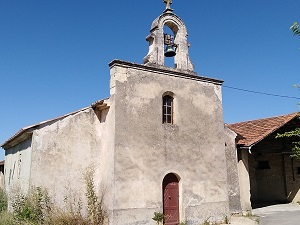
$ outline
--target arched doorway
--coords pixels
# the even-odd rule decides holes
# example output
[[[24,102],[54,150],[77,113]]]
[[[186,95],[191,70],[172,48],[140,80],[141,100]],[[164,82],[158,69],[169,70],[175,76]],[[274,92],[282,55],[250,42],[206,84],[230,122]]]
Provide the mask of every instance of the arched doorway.
[[[179,223],[179,181],[176,175],[172,173],[168,173],[165,177],[163,181],[163,207],[164,219],[165,225],[178,225]]]

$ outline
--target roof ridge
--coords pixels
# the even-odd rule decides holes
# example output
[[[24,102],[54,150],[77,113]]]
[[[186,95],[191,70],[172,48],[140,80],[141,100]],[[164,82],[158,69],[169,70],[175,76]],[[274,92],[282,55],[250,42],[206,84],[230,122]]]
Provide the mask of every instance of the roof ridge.
[[[110,99],[108,98],[103,98],[105,99],[100,99],[86,107],[76,110],[60,116],[47,120],[41,121],[41,122],[26,126],[22,128],[16,133],[8,139],[2,144],[0,145],[2,148],[16,138],[26,131],[33,130],[42,125],[49,123],[53,123],[60,120],[64,119],[69,116],[74,115],[88,109],[93,107],[94,104],[99,103],[103,101]]]
[[[298,117],[298,113],[296,111],[295,113],[291,113],[289,114],[271,117],[259,119],[236,123],[234,124],[230,124],[228,127],[238,134],[244,137],[245,139],[238,141],[240,145],[241,144],[247,146],[252,146],[259,142],[269,135],[282,127],[294,119]]]
[[[293,112],[295,113],[291,113],[282,115],[269,117],[265,118],[250,120],[243,121],[234,123],[228,124],[229,126],[239,124],[252,122],[259,121],[263,120],[272,119],[283,117],[288,117],[293,115],[295,116],[299,114],[299,112]]]

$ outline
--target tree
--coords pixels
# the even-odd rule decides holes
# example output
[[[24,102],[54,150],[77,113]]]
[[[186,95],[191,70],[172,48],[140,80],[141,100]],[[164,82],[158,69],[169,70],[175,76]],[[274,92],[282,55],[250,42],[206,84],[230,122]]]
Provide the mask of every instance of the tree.
[[[295,130],[289,131],[282,134],[278,134],[277,137],[282,138],[292,138],[292,137],[296,138],[300,138],[300,128],[296,128]],[[295,141],[297,142],[293,142],[293,149],[292,147],[293,152],[292,157],[294,157],[298,159],[300,159],[300,141]],[[294,35],[300,36],[300,31],[299,26],[296,21],[294,23],[290,28],[292,31]],[[294,86],[300,90],[300,84],[296,85]],[[300,112],[299,114],[299,120],[300,118]],[[300,105],[300,103],[297,104]]]
[[[300,138],[300,128],[296,128],[295,130],[289,131],[282,134],[277,134],[277,137],[280,138],[289,138],[296,137]],[[300,141],[296,141],[298,142],[292,142],[293,146],[292,150],[293,152],[291,156],[296,158],[299,159],[300,159]]]
[[[290,131],[286,132],[282,134],[277,134],[276,138],[295,138],[300,139],[300,127]],[[300,140],[292,143],[293,145],[292,149],[293,153],[291,156],[296,158],[300,160]],[[298,88],[300,91],[300,84],[296,85],[295,84],[295,88]],[[300,122],[300,112],[298,116],[299,118],[299,124]],[[300,106],[300,103],[297,104]]]
[[[293,34],[296,35],[300,36],[300,32],[299,25],[298,26],[297,22],[293,22],[295,23],[290,27],[290,30],[292,30]]]

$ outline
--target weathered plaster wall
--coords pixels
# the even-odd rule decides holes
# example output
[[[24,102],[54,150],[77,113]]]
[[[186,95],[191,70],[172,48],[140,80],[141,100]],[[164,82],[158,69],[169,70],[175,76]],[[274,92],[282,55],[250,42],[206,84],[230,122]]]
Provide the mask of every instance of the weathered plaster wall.
[[[20,189],[26,193],[29,189],[30,183],[29,179],[30,175],[30,171],[31,159],[32,150],[31,148],[32,140],[31,138],[5,151],[5,190],[9,193],[17,189]]]
[[[90,166],[95,167],[95,184],[99,193],[103,190],[106,190],[105,196],[107,200],[112,199],[113,163],[113,122],[111,119],[110,109],[106,109],[97,115],[93,109],[89,108],[79,112],[42,129],[34,131],[32,145],[32,154],[31,181],[33,185],[45,187],[49,190],[51,195],[55,197],[56,203],[61,205],[65,196],[72,195],[84,199],[85,190],[84,174]],[[106,201],[107,207],[112,207],[112,201]]]
[[[223,219],[224,215],[228,213],[228,199],[224,128],[222,110],[221,87],[212,83],[186,78],[181,78],[166,72],[160,72],[143,67],[139,68],[114,65],[111,69],[111,89],[115,99],[116,125],[115,132],[115,187],[113,224],[127,225],[132,224],[153,224],[152,218],[155,211],[162,211],[162,182],[165,175],[171,172],[177,174],[180,178],[180,215],[181,221],[187,220],[191,225],[198,224],[210,216],[214,219]],[[162,124],[162,95],[168,91],[174,93],[174,125]]]
[[[225,144],[227,168],[228,192],[229,200],[229,209],[231,213],[239,213],[242,211],[241,204],[239,182],[238,172],[238,168],[237,163],[238,163],[236,146],[235,139],[237,135],[232,131],[229,128],[225,127],[225,131],[226,137],[225,135],[226,144]]]
[[[251,203],[250,198],[250,184],[249,165],[249,154],[247,150],[246,149],[240,150],[242,149],[238,149],[238,168],[239,184],[240,188],[241,204],[243,212],[243,213],[247,214],[247,213],[252,211]]]

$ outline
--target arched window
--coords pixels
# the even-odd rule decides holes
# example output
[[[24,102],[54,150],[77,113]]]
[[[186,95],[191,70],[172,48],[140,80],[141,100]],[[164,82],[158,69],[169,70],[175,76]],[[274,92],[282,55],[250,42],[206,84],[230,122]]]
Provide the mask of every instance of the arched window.
[[[163,107],[162,122],[165,124],[173,124],[173,97],[169,95],[165,95],[164,97],[163,95]]]

